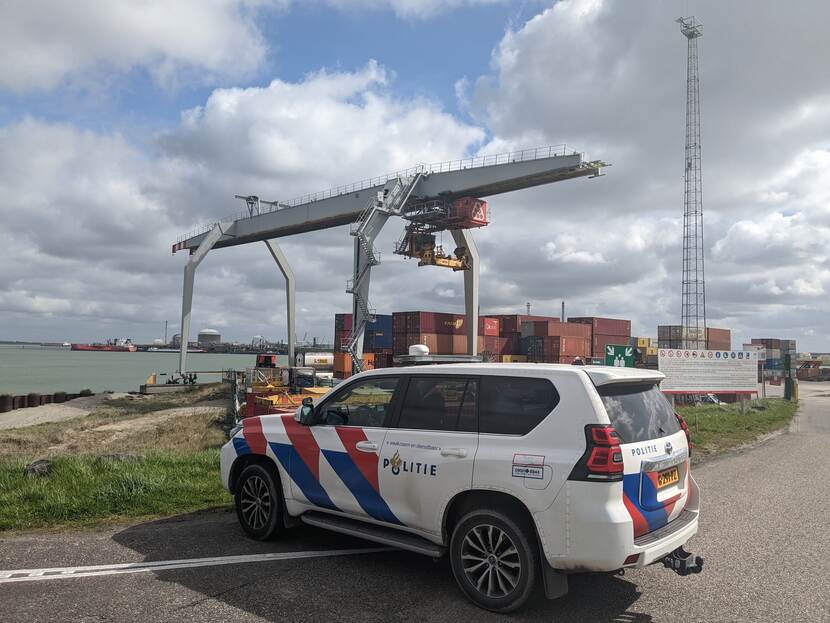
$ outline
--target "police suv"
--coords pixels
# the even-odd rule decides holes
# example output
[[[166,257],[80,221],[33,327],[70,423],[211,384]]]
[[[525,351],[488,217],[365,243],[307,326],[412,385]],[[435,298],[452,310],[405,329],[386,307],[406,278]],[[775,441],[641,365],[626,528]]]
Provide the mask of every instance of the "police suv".
[[[703,560],[682,548],[698,530],[699,488],[690,473],[690,443],[686,425],[659,390],[662,373],[646,370],[599,366],[457,363],[366,371],[347,380],[312,405],[309,400],[294,414],[245,418],[221,451],[222,483],[234,494],[237,514],[243,530],[254,539],[267,539],[300,522],[435,557],[448,555],[457,584],[472,601],[487,609],[505,613],[521,606],[541,582],[549,599],[566,594],[569,572],[605,572],[660,563],[683,575],[701,571]]]

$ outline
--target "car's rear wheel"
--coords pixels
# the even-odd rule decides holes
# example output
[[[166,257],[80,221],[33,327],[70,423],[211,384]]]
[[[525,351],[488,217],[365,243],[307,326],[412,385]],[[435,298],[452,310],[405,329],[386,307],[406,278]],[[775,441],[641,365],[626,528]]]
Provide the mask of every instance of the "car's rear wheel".
[[[450,560],[454,576],[462,591],[477,605],[496,612],[508,612],[518,609],[527,601],[536,583],[539,567],[538,550],[532,528],[516,514],[494,509],[483,509],[467,513],[457,524],[453,532],[450,545]]]
[[[241,526],[248,536],[258,540],[266,540],[275,537],[282,526],[282,498],[280,489],[273,471],[260,464],[253,464],[246,467],[239,476],[235,490],[235,503],[237,516]]]

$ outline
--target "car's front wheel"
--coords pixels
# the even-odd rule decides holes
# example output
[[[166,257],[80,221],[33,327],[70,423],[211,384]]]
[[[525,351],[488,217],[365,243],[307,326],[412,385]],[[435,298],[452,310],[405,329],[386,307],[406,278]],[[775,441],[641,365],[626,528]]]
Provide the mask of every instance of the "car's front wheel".
[[[282,525],[282,496],[273,472],[261,464],[253,464],[246,467],[240,475],[235,490],[235,503],[237,516],[241,526],[248,536],[258,540],[266,540],[274,537],[279,531]]]
[[[454,576],[462,591],[477,605],[496,612],[510,612],[522,606],[532,593],[538,575],[539,565],[538,549],[532,528],[517,514],[494,509],[475,510],[462,517],[453,531],[450,546],[450,560]]]

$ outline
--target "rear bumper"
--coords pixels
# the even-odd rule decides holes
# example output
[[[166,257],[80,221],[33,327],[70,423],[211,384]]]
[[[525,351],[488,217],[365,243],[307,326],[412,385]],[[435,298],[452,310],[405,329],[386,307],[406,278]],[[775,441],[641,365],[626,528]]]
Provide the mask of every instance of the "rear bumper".
[[[699,517],[699,487],[690,475],[690,490],[683,512],[667,524],[635,539],[633,523],[622,501],[621,483],[588,483],[568,481],[565,486],[566,509],[564,513],[552,513],[553,507],[535,516],[541,533],[548,535],[561,534],[562,552],[557,552],[546,546],[545,553],[547,560],[554,569],[569,572],[612,572],[624,567],[642,567],[659,561],[685,543],[697,533]],[[625,565],[625,559],[638,553],[636,562]],[[565,526],[553,525],[554,521]]]

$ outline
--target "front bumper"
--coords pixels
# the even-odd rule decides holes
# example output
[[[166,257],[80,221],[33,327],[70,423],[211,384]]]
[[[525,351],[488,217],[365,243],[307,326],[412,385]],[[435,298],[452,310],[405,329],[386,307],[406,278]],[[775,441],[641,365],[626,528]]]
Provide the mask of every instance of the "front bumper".
[[[223,487],[232,493],[229,486],[230,475],[233,464],[237,457],[237,453],[232,440],[223,445],[220,451],[220,476]]]

